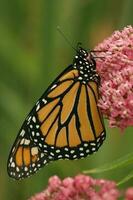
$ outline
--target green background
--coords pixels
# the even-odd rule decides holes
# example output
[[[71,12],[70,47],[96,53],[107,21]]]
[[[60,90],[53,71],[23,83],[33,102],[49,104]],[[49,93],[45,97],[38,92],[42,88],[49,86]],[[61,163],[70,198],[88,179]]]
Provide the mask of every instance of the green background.
[[[111,35],[114,30],[120,29],[125,26],[133,23],[133,0],[55,0],[22,0],[2,0],[0,2],[0,200],[24,200],[28,198],[32,195],[44,189],[47,183],[49,177],[56,174],[62,178],[78,174],[87,169],[100,166],[133,151],[132,138],[132,128],[127,128],[123,134],[117,129],[109,129],[106,121],[107,138],[103,145],[97,153],[85,159],[73,161],[58,161],[50,164],[33,176],[27,179],[20,181],[15,181],[8,177],[6,169],[8,154],[20,127],[24,119],[34,104],[55,77],[66,67],[71,63],[75,52],[62,37],[57,30],[57,26],[60,26],[63,31],[75,47],[78,42],[82,42],[84,47],[92,49],[105,38]],[[95,175],[94,176],[118,181],[123,178],[133,166],[124,169],[107,173]],[[132,184],[132,180],[126,184],[122,185],[123,189]]]

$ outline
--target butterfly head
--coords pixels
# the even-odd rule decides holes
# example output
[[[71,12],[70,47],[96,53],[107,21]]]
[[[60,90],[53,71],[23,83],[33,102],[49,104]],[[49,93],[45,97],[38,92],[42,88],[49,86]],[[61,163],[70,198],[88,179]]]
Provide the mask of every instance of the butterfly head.
[[[86,50],[82,48],[80,43],[78,43],[77,48],[77,54],[80,58],[84,59],[82,58],[87,58],[88,54],[88,52]]]
[[[79,72],[79,79],[84,83],[88,83],[88,81],[94,81],[98,83],[99,85],[100,83],[100,78],[96,71],[96,63],[95,58],[93,54],[93,52],[89,51],[86,50],[81,47],[79,43],[76,52],[77,50],[77,52],[74,58],[73,64],[74,68],[77,68]]]
[[[88,65],[95,70],[96,68],[96,63],[92,53],[91,52],[90,50],[88,53],[88,51],[82,48],[80,43],[78,43],[76,52],[77,52],[74,58],[73,64],[77,66],[84,65],[84,66]]]

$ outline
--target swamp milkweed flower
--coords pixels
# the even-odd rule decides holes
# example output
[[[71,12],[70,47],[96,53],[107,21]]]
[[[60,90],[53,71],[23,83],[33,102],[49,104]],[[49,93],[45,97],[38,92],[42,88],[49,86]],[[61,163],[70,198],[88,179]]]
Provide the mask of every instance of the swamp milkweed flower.
[[[122,130],[129,126],[133,126],[133,26],[127,26],[121,31],[115,31],[112,36],[106,39],[95,48],[95,50],[99,50],[98,57],[102,57],[101,59],[97,59],[97,70],[101,78],[101,85],[100,92],[101,96],[99,100],[99,104],[98,104],[101,109],[102,113],[109,119],[109,123],[110,127],[118,127]]]
[[[102,179],[95,179],[89,176],[83,175],[78,175],[74,177],[68,177],[63,180],[62,180],[57,176],[52,176],[49,180],[47,188],[43,191],[31,197],[29,200],[120,200],[121,198],[125,200],[133,200],[133,187],[128,188],[124,191],[120,191],[117,187],[115,182],[113,181],[106,180]]]
[[[49,179],[48,187],[42,192],[37,194],[29,199],[30,200],[108,200],[116,200],[119,198],[120,194],[120,193],[116,186],[115,182],[101,179],[93,179],[92,177],[84,175],[78,175],[73,178],[69,177],[62,180],[57,176],[54,176]]]

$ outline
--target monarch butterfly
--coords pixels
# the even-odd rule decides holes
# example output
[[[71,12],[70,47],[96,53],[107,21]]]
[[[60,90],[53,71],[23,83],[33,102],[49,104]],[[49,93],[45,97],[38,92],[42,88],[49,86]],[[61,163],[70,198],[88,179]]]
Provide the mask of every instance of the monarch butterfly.
[[[97,104],[99,96],[99,92],[100,78],[96,71],[96,63],[91,51],[88,52],[80,46],[78,47],[72,64],[65,69],[48,88],[37,102],[25,120],[16,139],[9,156],[7,167],[8,173],[12,178],[17,179],[25,178],[33,174],[43,166],[54,160],[63,159],[70,159],[70,160],[82,158],[97,151],[102,144],[106,136],[103,119]]]

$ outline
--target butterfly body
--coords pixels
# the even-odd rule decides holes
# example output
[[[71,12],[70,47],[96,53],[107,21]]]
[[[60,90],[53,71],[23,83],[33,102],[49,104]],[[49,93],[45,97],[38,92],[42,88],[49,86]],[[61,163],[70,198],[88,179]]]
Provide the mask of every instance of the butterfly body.
[[[52,161],[60,159],[68,159],[72,160],[86,157],[87,155],[97,151],[102,144],[105,137],[105,131],[102,116],[98,107],[97,108],[97,103],[99,96],[98,90],[100,82],[100,78],[96,71],[96,63],[91,53],[88,55],[87,51],[79,47],[75,56],[72,64],[59,75],[37,102],[24,122],[14,144],[9,156],[8,165],[8,172],[10,176],[16,179],[24,178],[30,176],[43,166]]]

